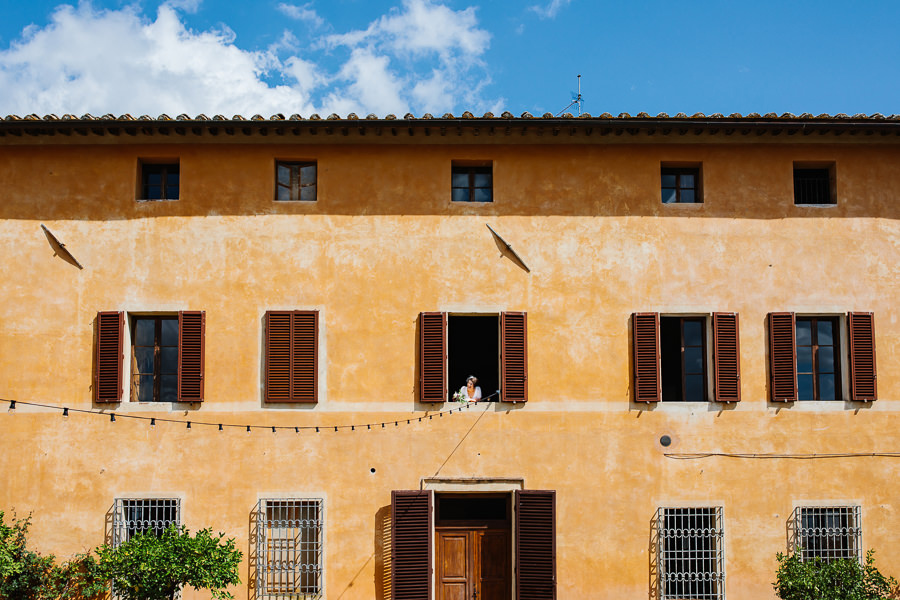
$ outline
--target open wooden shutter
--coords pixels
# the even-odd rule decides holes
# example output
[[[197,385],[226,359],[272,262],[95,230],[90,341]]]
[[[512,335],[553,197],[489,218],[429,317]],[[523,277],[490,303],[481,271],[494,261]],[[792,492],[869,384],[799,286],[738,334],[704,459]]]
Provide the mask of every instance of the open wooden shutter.
[[[635,385],[634,390],[634,398],[636,402],[657,402],[661,400],[660,351],[660,322],[658,313],[632,313],[632,323]]]
[[[523,312],[503,312],[501,318],[501,399],[506,402],[524,402],[528,400],[527,369],[527,315]]]
[[[422,402],[445,402],[450,398],[447,386],[447,313],[435,312],[422,312],[419,317],[420,394]]]
[[[265,385],[267,402],[300,402],[315,403],[317,399],[317,357],[318,311],[268,311],[266,315],[265,360]]]
[[[412,491],[394,490],[391,495],[391,600],[430,600],[432,596],[431,573],[432,542],[431,544],[433,494],[431,490],[416,490]]]
[[[852,312],[848,314],[850,366],[850,388],[851,400],[869,402],[877,399],[874,324],[874,313]]]
[[[740,364],[739,341],[739,316],[735,313],[713,313],[714,342],[715,400],[719,402],[735,402],[740,401]]]
[[[178,391],[177,398],[179,402],[202,402],[204,394],[205,311],[180,311],[179,316],[178,382]]]
[[[772,401],[797,401],[797,389],[795,327],[795,314],[790,312],[769,313],[768,317],[769,325],[770,384]]]
[[[95,353],[94,394],[94,400],[99,403],[112,402],[120,402],[123,394],[123,359],[124,312],[98,312],[96,320],[96,329],[97,333]]]
[[[533,490],[517,490],[515,494],[516,512],[516,546],[515,551],[516,573],[516,599],[521,600],[552,600],[556,598],[555,491]]]

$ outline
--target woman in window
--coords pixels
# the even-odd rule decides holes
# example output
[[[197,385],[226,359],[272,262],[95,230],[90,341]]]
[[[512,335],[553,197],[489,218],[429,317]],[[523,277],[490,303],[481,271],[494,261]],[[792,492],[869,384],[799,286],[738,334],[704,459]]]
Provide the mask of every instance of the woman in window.
[[[466,383],[455,396],[460,402],[476,402],[482,399],[482,395],[481,387],[477,386],[478,380],[474,375],[471,375],[467,378]]]

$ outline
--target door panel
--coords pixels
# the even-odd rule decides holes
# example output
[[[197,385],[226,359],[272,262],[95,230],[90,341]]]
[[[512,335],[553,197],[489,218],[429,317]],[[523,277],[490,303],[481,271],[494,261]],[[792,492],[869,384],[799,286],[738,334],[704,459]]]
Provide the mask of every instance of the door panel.
[[[468,600],[471,596],[473,581],[471,574],[471,531],[438,531],[438,600]]]
[[[479,577],[479,600],[510,600],[510,568],[511,564],[510,539],[510,532],[502,530],[488,530],[476,533],[478,541],[476,550],[477,560],[476,570]]]
[[[438,600],[511,600],[511,535],[509,530],[495,530],[479,528],[437,531],[438,545]]]

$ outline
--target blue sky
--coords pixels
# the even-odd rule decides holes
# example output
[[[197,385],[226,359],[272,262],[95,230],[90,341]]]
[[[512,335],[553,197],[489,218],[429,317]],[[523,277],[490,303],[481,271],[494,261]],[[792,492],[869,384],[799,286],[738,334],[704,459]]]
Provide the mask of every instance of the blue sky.
[[[644,1],[532,0],[503,2],[484,0],[265,0],[258,2],[211,0],[166,0],[77,2],[0,0],[0,114],[182,114],[302,114],[393,114],[513,112],[558,113],[570,102],[580,73],[586,113],[679,113],[900,113],[900,0],[812,1],[648,0]]]

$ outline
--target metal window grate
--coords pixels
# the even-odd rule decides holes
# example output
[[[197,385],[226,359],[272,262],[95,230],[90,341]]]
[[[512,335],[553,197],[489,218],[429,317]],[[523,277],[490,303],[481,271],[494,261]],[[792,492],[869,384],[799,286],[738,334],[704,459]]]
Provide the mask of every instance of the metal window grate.
[[[721,507],[703,508],[660,508],[657,514],[658,541],[657,554],[659,594],[660,600],[724,600],[724,539],[723,512]]]
[[[278,600],[316,599],[323,597],[323,534],[324,514],[323,499],[265,499],[260,501],[258,514],[259,532],[257,539],[257,590],[259,598]]]
[[[794,168],[794,188],[795,204],[799,205],[806,204],[834,204],[831,192],[831,174],[829,168]]]
[[[838,559],[854,558],[861,561],[861,524],[859,506],[829,506],[825,507],[799,507],[795,509],[796,542],[800,550],[803,561],[819,558],[827,562]]]
[[[169,525],[181,526],[181,508],[180,499],[174,498],[153,499],[115,499],[112,532],[113,545],[117,546],[127,541],[137,534],[150,531],[159,536]]]

